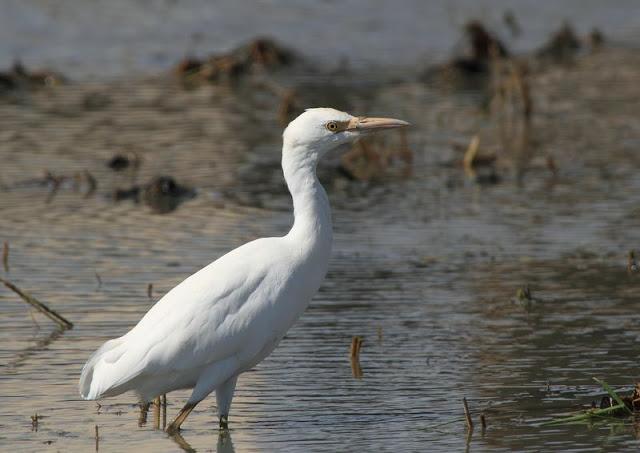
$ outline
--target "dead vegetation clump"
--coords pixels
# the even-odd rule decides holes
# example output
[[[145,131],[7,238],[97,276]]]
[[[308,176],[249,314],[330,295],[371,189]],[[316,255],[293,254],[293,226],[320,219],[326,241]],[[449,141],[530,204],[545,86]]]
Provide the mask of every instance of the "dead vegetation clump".
[[[501,169],[510,168],[517,183],[522,183],[530,162],[534,156],[535,148],[532,141],[533,127],[533,103],[529,79],[530,73],[526,63],[513,59],[504,59],[496,55],[492,61],[490,101],[489,106],[491,123],[486,132],[480,131],[472,137],[461,161],[462,167],[467,177],[478,184],[497,184],[502,180]],[[552,171],[555,173],[555,163]]]
[[[640,383],[636,383],[632,393],[624,396],[620,396],[604,381],[594,377],[594,381],[601,385],[608,395],[601,397],[600,402],[592,401],[588,409],[579,414],[563,417],[555,418],[542,424],[544,425],[555,425],[567,423],[573,423],[590,422],[594,420],[598,420],[603,421],[607,418],[637,416],[640,412]]]
[[[299,59],[292,51],[279,45],[273,40],[266,38],[258,38],[225,54],[214,55],[204,59],[189,57],[181,61],[175,68],[176,75],[185,82],[209,82],[213,83],[224,82],[235,82],[249,75],[264,71],[272,71],[292,64]]]
[[[496,56],[500,58],[508,58],[511,54],[503,42],[479,20],[471,20],[464,27],[464,37],[467,49],[464,55],[457,57],[442,65],[427,70],[423,77],[429,81],[433,81],[441,85],[465,89],[472,88],[481,89],[486,83],[491,71],[491,61]]]
[[[569,61],[579,52],[582,47],[582,43],[572,27],[568,22],[564,22],[559,30],[551,35],[547,43],[542,46],[537,52],[537,56],[544,59],[548,59],[554,62],[565,62]]]
[[[0,72],[0,94],[20,90],[31,90],[43,87],[57,86],[65,82],[65,78],[62,75],[52,71],[46,70],[29,71],[20,61],[16,61],[10,69]]]
[[[533,156],[533,148],[531,139],[532,129],[533,102],[529,79],[530,74],[528,66],[523,61],[509,60],[495,57],[492,72],[492,89],[493,93],[490,105],[490,111],[494,124],[497,129],[501,157],[508,159],[513,172],[518,183],[522,182],[530,160]]]

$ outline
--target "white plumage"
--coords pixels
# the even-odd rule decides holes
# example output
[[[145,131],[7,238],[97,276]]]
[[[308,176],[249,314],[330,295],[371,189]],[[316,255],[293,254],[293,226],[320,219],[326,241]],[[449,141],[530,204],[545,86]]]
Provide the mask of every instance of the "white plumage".
[[[108,341],[91,356],[83,368],[79,386],[81,397],[91,400],[117,395],[130,390],[135,391],[143,403],[151,401],[157,396],[177,389],[194,388],[185,407],[167,430],[177,430],[193,408],[215,389],[221,425],[226,423],[238,375],[254,366],[270,354],[287,331],[303,312],[319,288],[325,276],[331,251],[332,233],[330,206],[325,192],[316,176],[316,163],[328,151],[372,131],[409,125],[404,121],[382,118],[357,118],[334,109],[320,108],[308,110],[290,123],[283,135],[282,168],[294,205],[294,224],[289,233],[282,237],[258,239],[233,250],[186,279],[169,292],[151,308],[135,327],[122,337]]]

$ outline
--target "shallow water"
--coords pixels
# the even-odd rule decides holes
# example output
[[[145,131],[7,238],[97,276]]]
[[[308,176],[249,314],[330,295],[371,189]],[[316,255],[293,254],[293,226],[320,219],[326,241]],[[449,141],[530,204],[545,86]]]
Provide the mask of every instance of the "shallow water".
[[[626,274],[626,252],[638,245],[637,225],[640,179],[637,153],[640,111],[636,82],[640,59],[635,51],[612,51],[581,58],[574,66],[551,69],[535,77],[535,130],[542,144],[521,187],[511,180],[487,188],[466,181],[450,142],[466,142],[488,123],[476,96],[449,95],[414,82],[378,87],[368,98],[352,98],[353,112],[397,115],[414,123],[408,141],[415,154],[411,177],[389,175],[376,184],[337,179],[330,166],[323,169],[334,211],[335,243],[329,274],[318,296],[271,357],[240,379],[231,415],[231,432],[218,436],[213,397],[206,400],[190,415],[179,440],[154,429],[153,413],[143,427],[138,426],[138,408],[131,394],[96,403],[80,401],[76,385],[83,362],[101,343],[130,329],[157,298],[190,274],[228,250],[256,237],[283,234],[291,221],[278,167],[280,126],[270,103],[256,114],[225,88],[202,87],[188,92],[164,78],[88,82],[39,91],[0,105],[3,129],[0,133],[0,239],[10,242],[8,278],[76,323],[73,329],[62,333],[5,289],[0,290],[0,447],[20,451],[85,451],[95,448],[95,425],[99,426],[100,451],[172,451],[191,448],[202,451],[437,451],[471,449],[480,451],[637,450],[636,429],[630,421],[544,427],[539,423],[599,399],[603,391],[591,380],[594,375],[621,389],[631,388],[637,376],[638,276]],[[198,190],[198,196],[165,215],[154,214],[142,204],[110,201],[111,190],[131,183],[133,175],[112,173],[104,164],[115,152],[136,151],[143,158],[137,182],[167,173]],[[87,198],[66,185],[46,204],[48,189],[35,183],[44,168],[61,175],[88,169],[99,181],[96,194]],[[363,336],[362,379],[354,378],[348,354],[353,335]],[[82,101],[96,93],[108,94],[110,103],[102,109],[87,112]],[[477,426],[468,438],[462,416],[462,398],[467,397]],[[168,394],[167,418],[174,418],[189,392]],[[518,288],[529,285],[537,301],[527,307],[512,301]],[[553,154],[560,172],[554,179],[544,167],[544,155]],[[485,412],[488,428],[480,429],[478,415]],[[386,142],[395,147],[399,138],[391,134]],[[41,416],[35,431],[29,416]],[[153,299],[147,297],[147,284],[153,283]]]
[[[0,18],[0,67],[7,67],[18,57],[30,66],[46,65],[76,78],[101,77],[137,73],[153,73],[171,66],[186,54],[204,55],[227,50],[258,35],[271,36],[332,68],[346,61],[355,66],[416,65],[416,60],[429,64],[442,59],[461,47],[460,30],[469,19],[481,19],[508,40],[511,47],[520,51],[528,51],[538,47],[568,18],[582,35],[596,26],[616,42],[636,43],[640,33],[640,4],[634,0],[617,0],[614,7],[606,0],[565,0],[547,3],[542,8],[538,0],[429,0],[402,0],[394,3],[378,0],[267,1],[207,0],[155,0],[92,2],[73,0],[3,0]],[[513,38],[502,18],[506,10],[511,10],[519,22],[522,33]]]

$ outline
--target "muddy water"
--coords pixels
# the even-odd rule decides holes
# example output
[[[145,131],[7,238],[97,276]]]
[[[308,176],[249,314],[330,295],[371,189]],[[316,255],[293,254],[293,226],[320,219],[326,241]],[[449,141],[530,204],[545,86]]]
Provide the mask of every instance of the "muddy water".
[[[76,327],[62,333],[4,289],[0,292],[0,448],[22,451],[175,451],[180,448],[204,451],[435,451],[471,449],[480,451],[637,450],[638,442],[631,422],[545,427],[539,423],[600,398],[602,393],[591,377],[600,377],[618,388],[631,387],[637,377],[638,276],[626,274],[626,252],[638,244],[639,160],[640,104],[636,87],[640,58],[631,51],[610,51],[580,58],[573,66],[545,69],[532,78],[536,107],[534,126],[540,147],[521,187],[508,177],[498,186],[478,186],[465,180],[453,142],[465,143],[479,130],[491,137],[478,96],[446,94],[416,82],[379,87],[367,97],[351,99],[353,111],[395,115],[416,124],[408,136],[415,158],[411,176],[386,173],[380,182],[365,183],[338,178],[330,164],[323,169],[334,210],[335,246],[328,278],[314,302],[270,358],[240,379],[233,407],[230,433],[218,436],[213,399],[207,399],[191,415],[180,438],[171,438],[155,428],[153,413],[142,427],[133,395],[125,395],[96,404],[78,399],[77,382],[82,363],[103,341],[128,331],[156,299],[185,277],[235,246],[259,236],[283,234],[292,220],[278,170],[280,126],[272,103],[248,105],[224,88],[202,87],[187,92],[167,78],[70,85],[24,95],[1,104],[0,239],[10,242],[8,278],[72,320]],[[198,190],[198,196],[167,215],[155,215],[145,205],[110,200],[112,190],[165,173]],[[47,204],[48,188],[37,183],[44,168],[58,175],[89,170],[99,183],[95,194],[85,198],[86,187],[64,183]],[[111,172],[105,164],[115,152],[134,151],[142,158],[139,174]],[[347,353],[353,335],[363,336],[362,378],[354,378]],[[467,397],[477,426],[472,436],[466,436],[461,398]],[[188,396],[188,391],[168,395],[167,417],[173,418]],[[526,306],[513,301],[518,288],[529,285],[536,301]],[[99,108],[88,108],[85,101],[98,93],[110,99]],[[559,174],[553,178],[544,163],[547,154],[554,156]],[[477,416],[484,411],[489,425],[482,431]],[[395,147],[400,139],[391,135],[386,142]],[[36,430],[29,416],[40,416]],[[153,298],[147,296],[148,284],[153,283]]]

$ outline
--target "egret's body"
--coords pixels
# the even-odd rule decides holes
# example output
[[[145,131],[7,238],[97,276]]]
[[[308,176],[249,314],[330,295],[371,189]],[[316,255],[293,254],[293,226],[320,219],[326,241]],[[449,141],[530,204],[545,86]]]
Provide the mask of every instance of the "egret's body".
[[[355,139],[367,131],[407,125],[399,120],[358,118],[332,109],[310,109],[291,123],[284,134],[282,165],[286,181],[293,198],[295,223],[289,233],[283,237],[265,238],[250,242],[228,253],[180,283],[155,304],[135,327],[124,336],[106,342],[85,364],[80,381],[80,392],[83,398],[92,400],[117,395],[130,390],[135,391],[143,402],[149,402],[159,395],[178,389],[194,388],[189,400],[169,429],[178,429],[195,405],[215,389],[221,423],[228,415],[238,375],[254,366],[270,354],[305,309],[319,288],[326,274],[332,243],[332,229],[330,207],[326,194],[316,176],[316,165],[320,157],[331,149]]]

